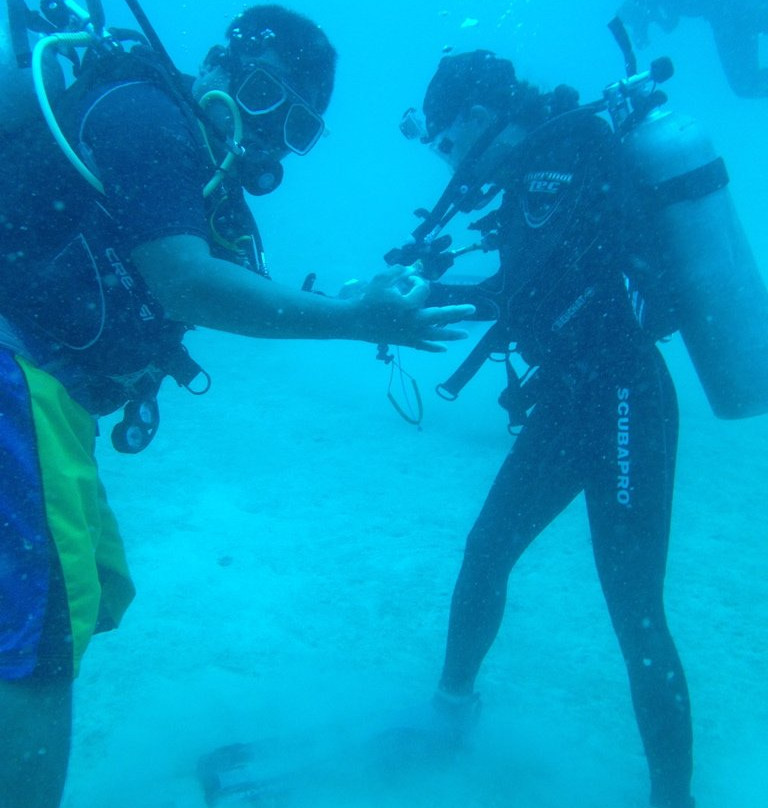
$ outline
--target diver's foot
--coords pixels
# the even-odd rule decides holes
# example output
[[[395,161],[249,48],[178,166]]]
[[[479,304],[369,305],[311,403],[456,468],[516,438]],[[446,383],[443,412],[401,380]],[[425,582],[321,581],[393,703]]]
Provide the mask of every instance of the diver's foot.
[[[693,797],[687,797],[683,799],[667,799],[667,800],[651,797],[651,808],[695,808],[695,801]]]
[[[479,693],[455,694],[440,688],[435,693],[432,700],[432,705],[435,715],[436,728],[440,731],[457,747],[465,745],[469,737],[479,721],[481,705]]]
[[[380,765],[401,770],[416,766],[449,764],[455,761],[457,755],[468,748],[468,739],[479,718],[480,700],[477,694],[458,696],[438,690],[431,702],[425,703],[415,710],[411,710],[375,736],[373,746],[374,756]]]

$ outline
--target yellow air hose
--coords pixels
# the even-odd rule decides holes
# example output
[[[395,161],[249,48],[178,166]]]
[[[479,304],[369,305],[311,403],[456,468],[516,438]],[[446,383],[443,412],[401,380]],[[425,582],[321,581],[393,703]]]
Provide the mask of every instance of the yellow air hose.
[[[45,84],[44,62],[48,48],[75,47],[87,47],[93,43],[95,37],[86,31],[77,33],[61,33],[50,35],[38,41],[33,51],[32,63],[33,77],[36,95],[45,120],[52,135],[66,157],[82,177],[99,193],[104,194],[104,186],[98,178],[88,167],[72,147],[60,127],[50,102]],[[231,96],[224,92],[216,90],[207,92],[200,101],[201,107],[205,108],[213,102],[222,102],[227,106],[232,118],[233,126],[233,137],[235,148],[229,150],[211,179],[204,188],[203,194],[206,198],[216,189],[237,157],[237,146],[240,142],[243,132],[242,119],[238,108]]]
[[[233,140],[236,148],[228,150],[226,155],[216,170],[214,175],[204,188],[203,196],[208,197],[219,185],[237,157],[236,151],[241,141],[243,133],[242,118],[239,108],[233,98],[225,92],[217,90],[213,90],[206,93],[200,100],[200,105],[204,110],[213,102],[220,102],[226,105],[232,118],[233,132]],[[203,131],[209,151],[212,152],[204,126]]]
[[[60,127],[50,103],[45,85],[44,70],[44,61],[47,50],[52,47],[68,46],[73,47],[90,45],[95,38],[87,32],[54,34],[41,39],[34,47],[32,61],[32,67],[35,90],[42,113],[50,131],[59,146],[69,161],[87,182],[99,192],[104,194],[104,188],[101,182],[88,168],[70,145]]]

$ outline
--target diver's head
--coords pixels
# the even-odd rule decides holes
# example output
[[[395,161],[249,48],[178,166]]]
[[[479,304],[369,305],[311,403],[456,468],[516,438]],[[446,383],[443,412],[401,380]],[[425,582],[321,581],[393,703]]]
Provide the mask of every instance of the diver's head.
[[[441,61],[428,86],[423,102],[423,119],[410,109],[406,114],[400,127],[406,136],[420,136],[422,142],[430,144],[436,152],[454,168],[458,167],[482,136],[494,128],[498,135],[492,144],[496,149],[519,142],[521,135],[543,122],[549,114],[545,97],[529,84],[518,80],[512,63],[486,50],[477,50],[472,52],[446,56]]]
[[[433,142],[438,135],[449,128],[457,119],[470,117],[473,107],[482,106],[493,114],[508,108],[514,103],[520,86],[512,63],[508,60],[499,58],[489,51],[478,50],[471,52],[443,57],[429,84],[423,101],[426,129],[426,141]]]
[[[239,163],[239,177],[246,191],[258,194],[274,190],[282,175],[281,160],[291,152],[304,156],[311,150],[324,132],[323,113],[327,110],[334,84],[336,52],[323,31],[306,17],[277,5],[260,5],[251,7],[238,15],[226,30],[227,45],[213,47],[205,59],[195,91],[199,98],[210,89],[223,89],[234,100],[243,123],[244,133],[241,144],[244,151]]]

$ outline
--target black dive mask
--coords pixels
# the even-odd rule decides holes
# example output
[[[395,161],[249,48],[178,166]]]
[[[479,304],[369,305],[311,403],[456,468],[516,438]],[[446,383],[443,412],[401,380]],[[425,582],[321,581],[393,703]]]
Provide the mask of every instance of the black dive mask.
[[[239,83],[233,95],[243,115],[250,119],[250,125],[275,130],[274,135],[286,149],[300,155],[306,155],[316,144],[325,130],[323,119],[313,106],[294,90],[289,83],[281,78],[273,71],[257,65]]]
[[[269,152],[258,148],[255,144],[250,146],[245,146],[244,154],[240,157],[239,180],[244,190],[250,195],[257,196],[269,194],[279,186],[283,178],[284,171],[281,162]]]

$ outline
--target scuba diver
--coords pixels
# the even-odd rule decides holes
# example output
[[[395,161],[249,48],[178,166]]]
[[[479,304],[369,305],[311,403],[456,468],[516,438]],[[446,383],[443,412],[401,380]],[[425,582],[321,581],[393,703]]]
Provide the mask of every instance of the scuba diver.
[[[768,34],[768,0],[625,0],[617,12],[618,17],[631,28],[636,44],[643,49],[649,42],[648,29],[654,23],[668,33],[678,26],[680,16],[705,18],[711,26],[721,64],[729,84],[736,95],[746,98],[768,97],[768,65],[761,66],[760,41],[761,36]]]
[[[9,0],[11,35],[19,65],[31,62],[43,111],[13,130],[2,121],[2,193],[0,339],[0,652],[0,724],[4,731],[0,759],[0,804],[5,808],[54,808],[59,805],[66,775],[71,731],[72,683],[92,634],[117,627],[134,594],[119,533],[99,479],[94,452],[97,418],[124,407],[124,417],[111,436],[118,451],[138,452],[158,429],[157,391],[165,375],[198,394],[206,389],[207,376],[182,347],[184,332],[197,325],[252,337],[389,341],[430,351],[443,350],[441,342],[465,336],[445,325],[468,315],[470,308],[423,309],[428,284],[404,270],[384,272],[346,299],[294,290],[268,278],[257,233],[242,192],[267,193],[277,186],[287,154],[306,155],[321,137],[334,82],[336,53],[324,32],[311,20],[276,5],[252,6],[237,16],[226,31],[227,44],[211,49],[196,80],[177,74],[135,0],[129,2],[145,34],[123,35],[104,28],[98,3],[88,2],[88,14],[73,14],[74,3],[45,2],[37,15],[16,0]],[[52,52],[60,46],[62,57],[71,56],[76,79],[69,87],[45,85]],[[30,21],[43,35],[32,53],[23,53]],[[15,82],[21,69],[14,64],[5,81]],[[138,42],[129,52],[123,41]]]
[[[473,225],[501,260],[497,273],[474,286],[432,282],[429,304],[471,303],[477,310],[472,319],[496,321],[487,350],[505,352],[511,344],[534,372],[522,385],[512,382],[500,399],[522,426],[467,539],[465,553],[452,598],[444,665],[434,701],[438,717],[448,733],[459,737],[474,720],[480,703],[474,682],[502,624],[509,575],[524,551],[582,491],[585,495],[595,561],[606,603],[627,669],[633,704],[650,772],[650,804],[656,808],[691,808],[692,736],[689,696],[683,668],[667,623],[663,599],[677,443],[678,413],[674,386],[652,336],[640,326],[625,286],[628,177],[619,139],[592,107],[579,107],[576,91],[564,85],[546,94],[517,77],[512,63],[484,50],[443,57],[423,99],[423,116],[411,109],[400,125],[406,135],[417,135],[455,171],[446,192],[462,212],[480,209],[497,192],[502,194],[499,207]],[[438,231],[436,211],[426,215],[427,247]],[[423,261],[427,277],[434,262],[427,249]]]

